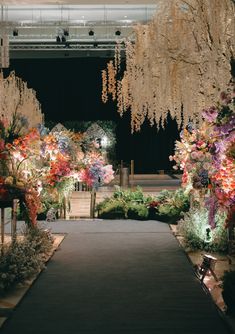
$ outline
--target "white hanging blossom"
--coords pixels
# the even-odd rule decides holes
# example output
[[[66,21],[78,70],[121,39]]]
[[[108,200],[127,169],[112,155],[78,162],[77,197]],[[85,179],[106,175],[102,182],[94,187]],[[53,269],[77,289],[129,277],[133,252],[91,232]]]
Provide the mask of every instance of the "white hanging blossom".
[[[125,42],[126,52],[126,70],[121,80],[118,76],[119,68],[116,67],[116,86],[111,77],[112,87],[117,86],[117,92],[118,110],[122,116],[124,111],[130,110],[132,131],[139,131],[146,117],[151,125],[164,126],[169,111],[172,118],[175,118],[179,126],[190,121],[201,123],[201,110],[206,107],[215,104],[218,99],[218,92],[224,89],[231,79],[231,58],[234,58],[235,48],[235,6],[232,0],[158,0],[157,5],[157,11],[152,21],[147,25],[138,25],[134,28],[135,32],[135,43],[129,39]],[[112,99],[115,95],[112,90]],[[119,58],[116,53],[115,59]]]
[[[23,81],[18,77],[16,77],[14,72],[11,72],[8,77],[4,78],[2,73],[0,73],[0,116],[6,119],[10,122],[16,113],[19,114],[27,119],[28,128],[31,128],[43,123],[43,115],[41,111],[41,107],[39,102],[36,97],[36,94],[34,90],[27,87],[27,83]]]

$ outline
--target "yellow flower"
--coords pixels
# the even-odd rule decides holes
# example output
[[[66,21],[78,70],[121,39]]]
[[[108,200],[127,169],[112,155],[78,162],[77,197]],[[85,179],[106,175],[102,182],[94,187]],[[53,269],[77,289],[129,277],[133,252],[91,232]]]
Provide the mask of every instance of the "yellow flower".
[[[24,188],[25,186],[23,182],[18,181],[17,183],[16,181],[16,186],[20,188]]]
[[[9,184],[9,185],[13,184],[13,182],[14,180],[12,176],[8,176],[5,180],[5,184]]]

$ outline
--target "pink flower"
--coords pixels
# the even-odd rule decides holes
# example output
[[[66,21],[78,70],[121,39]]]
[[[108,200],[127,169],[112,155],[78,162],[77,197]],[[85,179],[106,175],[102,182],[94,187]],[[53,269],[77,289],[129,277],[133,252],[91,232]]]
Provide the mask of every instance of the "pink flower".
[[[203,109],[202,114],[203,118],[207,121],[211,123],[215,121],[218,115],[218,109],[217,111],[216,107],[213,106],[207,109]]]
[[[191,152],[191,157],[193,160],[197,160],[198,158],[198,153],[200,152],[196,151],[192,151],[194,152]]]
[[[211,164],[208,162],[204,162],[203,164],[203,168],[207,170],[209,170],[211,168]]]
[[[103,177],[103,181],[106,185],[107,184],[113,180],[114,178],[114,172],[112,166],[113,165],[107,165],[103,167],[103,171],[104,173]]]
[[[200,140],[199,141],[198,140],[196,144],[197,148],[202,149],[200,148],[205,148],[207,145],[204,141]]]

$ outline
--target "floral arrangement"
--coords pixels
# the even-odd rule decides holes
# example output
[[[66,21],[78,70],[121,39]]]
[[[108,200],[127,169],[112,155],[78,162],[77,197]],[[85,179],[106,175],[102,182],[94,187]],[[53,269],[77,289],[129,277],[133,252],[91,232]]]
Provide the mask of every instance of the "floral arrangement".
[[[203,110],[202,114],[204,121],[200,129],[195,129],[190,123],[181,133],[181,141],[176,142],[175,156],[170,156],[170,160],[174,160],[177,164],[173,168],[183,170],[182,185],[190,192],[194,194],[198,194],[200,199],[206,199],[205,204],[210,208],[209,215],[209,222],[212,227],[215,227],[214,219],[216,210],[220,208],[228,213],[226,222],[227,226],[234,224],[233,213],[235,209],[235,113],[235,85],[232,81],[226,92],[221,92],[220,97],[220,101],[216,105]]]
[[[95,143],[90,143],[84,151],[84,135],[66,130],[49,132],[42,124],[36,128],[28,129],[24,117],[19,114],[15,114],[10,124],[5,118],[0,119],[0,200],[10,202],[14,197],[21,200],[21,208],[25,210],[24,219],[33,226],[36,226],[37,214],[44,210],[47,205],[44,205],[44,201],[61,205],[66,197],[68,199],[69,195],[73,189],[75,181],[80,181],[86,183],[90,188],[97,189],[100,185],[109,183],[113,178],[114,173],[111,165],[107,165],[103,153]]]
[[[114,172],[112,168],[112,165],[105,165],[105,163],[104,158],[100,154],[92,152],[88,154],[84,160],[85,168],[81,169],[78,175],[80,181],[87,184],[90,187],[96,189],[100,186],[104,184],[109,184],[107,183],[111,182],[114,177]]]
[[[16,284],[21,283],[25,280],[30,278],[41,270],[45,267],[45,262],[46,258],[51,251],[53,244],[53,239],[49,233],[36,227],[32,229],[27,228],[24,232],[24,238],[20,240],[18,239],[12,244],[0,245],[1,256],[0,261],[0,295],[4,295],[10,288]]]

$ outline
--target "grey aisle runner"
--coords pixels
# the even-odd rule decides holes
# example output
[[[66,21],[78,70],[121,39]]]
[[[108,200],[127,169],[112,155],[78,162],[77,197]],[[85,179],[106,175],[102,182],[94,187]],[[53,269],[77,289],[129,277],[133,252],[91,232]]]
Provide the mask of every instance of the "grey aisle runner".
[[[40,276],[2,329],[2,334],[99,334],[193,334],[222,334],[227,333],[227,329],[211,300],[204,292],[194,276],[191,265],[166,224],[150,221],[146,222],[124,221],[92,221],[70,222],[51,223],[54,232],[68,232],[60,248],[49,263],[47,268]]]

